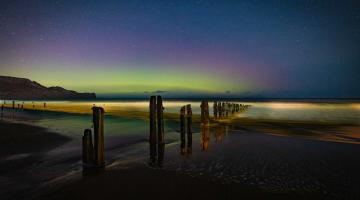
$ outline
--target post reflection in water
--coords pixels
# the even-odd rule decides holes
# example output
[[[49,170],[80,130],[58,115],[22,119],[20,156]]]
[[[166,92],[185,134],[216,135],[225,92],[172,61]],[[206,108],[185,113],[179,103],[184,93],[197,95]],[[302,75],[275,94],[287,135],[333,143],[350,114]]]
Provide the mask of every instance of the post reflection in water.
[[[223,137],[224,127],[220,126],[216,126],[218,127],[215,127],[215,139],[216,143],[218,143],[222,141]]]
[[[201,125],[201,138],[200,143],[202,152],[203,151],[207,151],[209,146],[210,137],[209,130],[209,126],[205,125]]]
[[[206,151],[209,149],[210,137],[210,128],[213,128],[214,133],[215,143],[219,143],[223,141],[224,137],[226,137],[226,136],[228,132],[228,126],[217,125],[213,127],[205,126],[207,125],[203,125],[202,124],[201,129],[200,146],[202,151]]]

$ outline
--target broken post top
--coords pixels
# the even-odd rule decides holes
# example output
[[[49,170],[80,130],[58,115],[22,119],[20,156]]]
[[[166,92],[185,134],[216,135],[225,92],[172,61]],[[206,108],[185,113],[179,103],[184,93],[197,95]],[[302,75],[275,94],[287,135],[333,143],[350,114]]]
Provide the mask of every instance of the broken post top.
[[[162,98],[161,96],[157,96],[157,106],[158,112],[162,110],[164,110]]]
[[[99,107],[93,106],[92,109],[94,112],[98,111],[99,113],[99,111],[103,113],[105,112],[103,108],[101,107]]]
[[[84,132],[84,136],[88,136],[86,135],[91,136],[91,130],[89,129],[85,129]]]
[[[183,115],[185,115],[185,106],[182,106],[180,110],[180,114]]]
[[[150,101],[152,101],[156,102],[156,96],[151,96],[150,99]]]
[[[191,104],[187,104],[189,105],[186,105],[187,115],[190,116],[192,115],[192,111]]]

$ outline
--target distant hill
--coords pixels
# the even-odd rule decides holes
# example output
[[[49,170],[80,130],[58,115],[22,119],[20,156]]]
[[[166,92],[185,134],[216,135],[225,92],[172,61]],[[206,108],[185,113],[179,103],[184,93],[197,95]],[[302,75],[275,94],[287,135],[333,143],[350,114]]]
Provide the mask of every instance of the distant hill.
[[[48,88],[28,79],[4,76],[0,76],[0,99],[18,99],[25,100],[48,99],[60,100],[67,99],[96,99],[96,93],[79,93],[75,91],[67,90],[61,87],[50,87]]]

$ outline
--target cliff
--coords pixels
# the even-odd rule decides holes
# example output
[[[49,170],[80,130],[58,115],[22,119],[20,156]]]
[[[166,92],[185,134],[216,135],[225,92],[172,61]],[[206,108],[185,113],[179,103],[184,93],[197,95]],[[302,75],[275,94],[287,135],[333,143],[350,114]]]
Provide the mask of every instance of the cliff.
[[[28,79],[4,76],[0,76],[0,99],[18,99],[25,100],[48,99],[60,100],[67,99],[96,99],[96,93],[80,93],[59,87],[50,87],[48,88]]]

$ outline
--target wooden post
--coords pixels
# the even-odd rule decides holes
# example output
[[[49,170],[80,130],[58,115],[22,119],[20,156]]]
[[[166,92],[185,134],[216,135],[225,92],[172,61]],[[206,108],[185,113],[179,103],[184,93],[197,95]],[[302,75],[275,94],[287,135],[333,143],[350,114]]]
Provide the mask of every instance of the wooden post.
[[[12,109],[15,109],[15,101],[12,101]]]
[[[155,162],[156,158],[156,150],[157,152],[156,145],[156,139],[157,141],[156,134],[156,98],[155,96],[151,96],[150,99],[150,103],[149,107],[150,111],[150,133],[149,137],[150,149],[150,158],[152,162]]]
[[[1,108],[1,119],[3,117],[4,107],[4,105],[2,105]]]
[[[219,118],[222,118],[222,109],[221,102],[218,102],[218,107],[217,105],[218,110],[218,114]]]
[[[185,153],[185,106],[183,106],[182,108],[181,106],[180,113],[180,138],[181,142],[180,147],[180,151],[181,155],[185,155],[186,151]]]
[[[157,98],[157,120],[158,136],[158,142],[159,144],[163,144],[165,142],[164,139],[164,132],[163,115],[163,107],[162,98],[163,97],[159,96]]]
[[[94,134],[94,156],[95,164],[99,166],[104,166],[105,164],[104,145],[104,109],[100,107],[94,107],[92,108],[93,112],[93,116]]]
[[[157,114],[157,124],[158,146],[157,159],[158,157],[158,165],[161,166],[164,158],[164,150],[165,146],[164,133],[163,112],[163,108],[164,109],[161,96],[157,96],[157,108],[156,106]]]
[[[209,110],[209,106],[208,101],[205,101],[205,112],[206,124],[209,124],[210,120]]]
[[[218,110],[217,103],[215,100],[213,104],[213,111],[215,120],[216,119],[218,115]]]
[[[187,118],[186,116],[187,120],[187,153],[190,154],[192,153],[192,109],[190,104],[189,103],[186,107],[187,113]]]
[[[82,152],[82,156],[83,164],[93,164],[94,160],[94,149],[92,141],[92,133],[90,129],[86,129],[82,138],[83,146]]]
[[[201,124],[203,124],[205,120],[204,111],[204,101],[201,101],[201,106],[200,104],[201,112]]]
[[[202,101],[201,104],[201,123],[204,124],[208,124],[209,122],[209,109],[208,102],[206,101]]]

